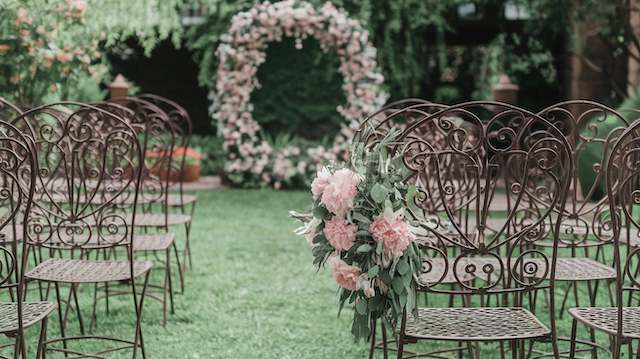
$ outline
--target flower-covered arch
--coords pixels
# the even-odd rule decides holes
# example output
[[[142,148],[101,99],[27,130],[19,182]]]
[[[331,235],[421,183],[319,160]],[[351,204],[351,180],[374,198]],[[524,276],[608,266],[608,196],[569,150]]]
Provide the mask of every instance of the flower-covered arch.
[[[287,0],[274,3],[264,2],[234,16],[229,31],[223,38],[217,52],[219,63],[215,90],[210,95],[214,101],[212,112],[224,141],[226,156],[225,173],[234,184],[247,186],[270,185],[276,187],[304,182],[315,172],[320,162],[344,159],[347,145],[360,120],[380,107],[386,100],[386,95],[379,89],[384,79],[377,69],[376,50],[369,42],[369,34],[357,20],[349,18],[347,13],[328,2],[319,9],[304,1]],[[256,77],[258,67],[267,60],[265,52],[270,42],[281,41],[285,37],[295,38],[297,48],[301,48],[303,38],[314,37],[324,51],[335,50],[340,60],[339,71],[344,77],[343,89],[347,102],[336,109],[345,118],[346,122],[330,149],[320,146],[306,147],[295,144],[276,149],[260,136],[261,127],[252,115],[251,93],[259,84]]]

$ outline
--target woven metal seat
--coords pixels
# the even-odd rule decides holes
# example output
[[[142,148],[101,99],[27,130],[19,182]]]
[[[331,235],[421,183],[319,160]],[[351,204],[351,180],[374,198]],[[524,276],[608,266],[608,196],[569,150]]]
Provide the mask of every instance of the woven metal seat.
[[[175,241],[175,234],[171,232],[166,233],[156,233],[140,234],[134,235],[133,243],[133,247],[134,251],[159,251],[168,249]]]
[[[167,202],[169,206],[174,206],[189,205],[195,203],[197,199],[197,195],[182,195],[182,201],[180,194],[169,194],[167,197]]]
[[[550,330],[543,324],[530,312],[523,308],[508,308],[419,308],[417,316],[407,315],[405,334],[407,338],[415,338],[436,340],[477,341],[512,340],[523,339],[539,338],[551,334]]]
[[[581,258],[558,258],[556,269],[556,280],[561,281],[578,281],[601,280],[614,280],[616,277],[616,273],[615,269],[592,259],[579,257]]]
[[[45,281],[50,281],[70,283],[94,283],[129,280],[132,279],[129,262],[121,261],[101,261],[70,259],[48,259],[37,266],[26,274],[27,278]],[[145,274],[152,268],[152,262],[148,261],[134,261],[133,277],[135,278]]]
[[[161,213],[136,213],[135,226],[144,227],[165,227],[165,215]],[[166,225],[183,225],[191,222],[191,215],[182,214],[170,213],[167,218]],[[129,216],[129,221],[131,220],[131,216]]]
[[[22,312],[23,326],[26,328],[39,323],[44,319],[56,308],[55,304],[48,302],[24,302],[22,305]],[[18,329],[18,303],[0,303],[0,333],[4,333],[4,334],[16,332]]]
[[[612,335],[616,335],[618,327],[618,307],[581,307],[579,308],[573,308],[569,309],[570,315],[587,326],[600,330]],[[640,307],[625,307],[623,310],[623,336],[629,338],[640,339]]]

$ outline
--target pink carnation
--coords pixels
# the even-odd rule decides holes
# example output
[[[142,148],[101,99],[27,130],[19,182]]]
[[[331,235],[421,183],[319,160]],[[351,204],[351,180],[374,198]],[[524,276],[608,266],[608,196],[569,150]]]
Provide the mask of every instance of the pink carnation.
[[[340,259],[336,256],[334,256],[329,259],[329,264],[334,278],[338,284],[342,287],[351,291],[355,291],[358,290],[358,284],[359,278],[361,274],[361,270],[359,267],[350,265]]]
[[[324,233],[332,247],[340,251],[345,251],[351,248],[356,238],[357,226],[353,224],[349,224],[343,219],[338,217],[334,217],[330,220],[325,222]]]
[[[325,187],[321,199],[321,203],[331,212],[338,216],[344,216],[353,206],[353,201],[357,193],[357,185],[359,181],[356,175],[348,169],[342,169],[337,171],[329,178],[329,182]]]
[[[387,208],[381,216],[377,216],[371,224],[369,228],[369,231],[376,242],[383,242],[385,250],[395,257],[400,257],[412,241],[413,237],[409,230],[409,227],[403,219],[402,213],[394,213],[391,209]]]
[[[322,194],[324,190],[329,183],[329,181],[331,174],[326,167],[324,167],[318,171],[316,177],[313,181],[311,185],[311,190],[314,199],[318,199]]]

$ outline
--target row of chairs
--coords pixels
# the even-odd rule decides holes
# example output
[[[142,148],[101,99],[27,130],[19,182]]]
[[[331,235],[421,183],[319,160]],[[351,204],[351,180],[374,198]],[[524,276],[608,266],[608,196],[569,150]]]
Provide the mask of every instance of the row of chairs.
[[[11,339],[1,349],[13,349],[13,358],[56,356],[103,358],[124,350],[130,350],[132,357],[146,357],[141,326],[143,304],[147,298],[156,300],[162,304],[162,323],[166,324],[168,311],[174,312],[174,272],[183,293],[185,272],[191,264],[190,231],[197,197],[185,193],[182,182],[172,182],[170,171],[183,171],[186,151],[179,157],[175,149],[188,147],[192,128],[188,113],[174,102],[156,95],[140,95],[91,104],[64,102],[44,105],[23,111],[2,99],[0,112],[0,266],[0,333]],[[98,305],[103,302],[108,316],[113,296],[131,296],[133,306],[131,336],[113,336],[98,334]],[[40,323],[40,333],[36,351],[27,351],[25,330]],[[47,319],[53,311],[58,314],[57,337],[47,338]],[[178,243],[176,226],[184,226],[184,240]],[[77,330],[70,334],[72,316],[76,318]]]
[[[366,146],[374,146],[393,129],[401,131],[389,150],[402,158],[409,173],[405,181],[416,185],[418,193],[413,202],[407,204],[411,218],[419,228],[419,242],[423,250],[423,272],[416,279],[417,291],[426,293],[426,302],[414,313],[408,313],[396,327],[394,339],[386,340],[386,329],[382,323],[383,340],[379,343],[373,330],[370,357],[380,348],[387,358],[389,350],[397,351],[397,358],[444,357],[449,353],[479,357],[483,347],[478,343],[493,343],[496,356],[504,357],[510,350],[512,357],[574,357],[577,353],[595,356],[603,350],[619,359],[624,344],[631,355],[640,356],[640,346],[634,350],[634,339],[640,339],[640,308],[631,305],[638,302],[640,263],[639,217],[640,189],[640,122],[631,122],[626,118],[638,118],[634,110],[624,114],[592,101],[572,101],[556,104],[536,113],[508,104],[493,102],[472,102],[449,106],[411,99],[389,105],[363,122],[354,140]],[[560,328],[566,305],[572,319],[571,332],[564,333]],[[425,340],[451,344],[434,347],[413,345]],[[578,338],[578,323],[588,328],[585,338]],[[586,289],[587,303],[580,303],[582,289]],[[600,332],[611,340],[602,345]]]

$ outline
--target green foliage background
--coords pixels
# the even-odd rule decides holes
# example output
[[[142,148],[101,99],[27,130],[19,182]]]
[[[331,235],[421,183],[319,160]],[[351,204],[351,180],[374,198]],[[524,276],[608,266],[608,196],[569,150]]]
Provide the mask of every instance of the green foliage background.
[[[473,99],[489,99],[491,86],[499,73],[506,72],[527,89],[535,89],[541,86],[553,86],[557,79],[552,48],[546,46],[553,36],[553,30],[545,37],[531,37],[524,40],[520,36],[503,34],[481,44],[450,44],[446,37],[456,32],[451,23],[456,17],[458,5],[470,2],[465,0],[330,0],[334,4],[347,10],[353,18],[360,20],[370,31],[371,39],[378,52],[378,63],[385,78],[385,89],[391,96],[390,101],[410,97],[420,97],[448,103]],[[258,77],[263,87],[253,93],[254,115],[266,132],[274,136],[280,133],[295,133],[309,139],[318,139],[319,134],[334,134],[342,120],[335,111],[336,106],[344,102],[341,86],[343,80],[337,71],[338,63],[333,54],[323,54],[313,39],[305,42],[302,51],[295,49],[292,41],[285,40],[281,43],[271,43],[267,53],[267,61],[259,68]],[[194,51],[196,62],[200,64],[199,80],[202,85],[212,88],[215,82],[217,65],[215,50],[235,14],[250,8],[255,1],[243,0],[203,0],[194,2],[210,9],[204,23],[186,30],[186,44]],[[479,13],[500,13],[505,0],[481,0],[475,2]],[[541,107],[545,96],[527,97],[534,106]],[[320,7],[326,0],[307,0],[314,5]]]

